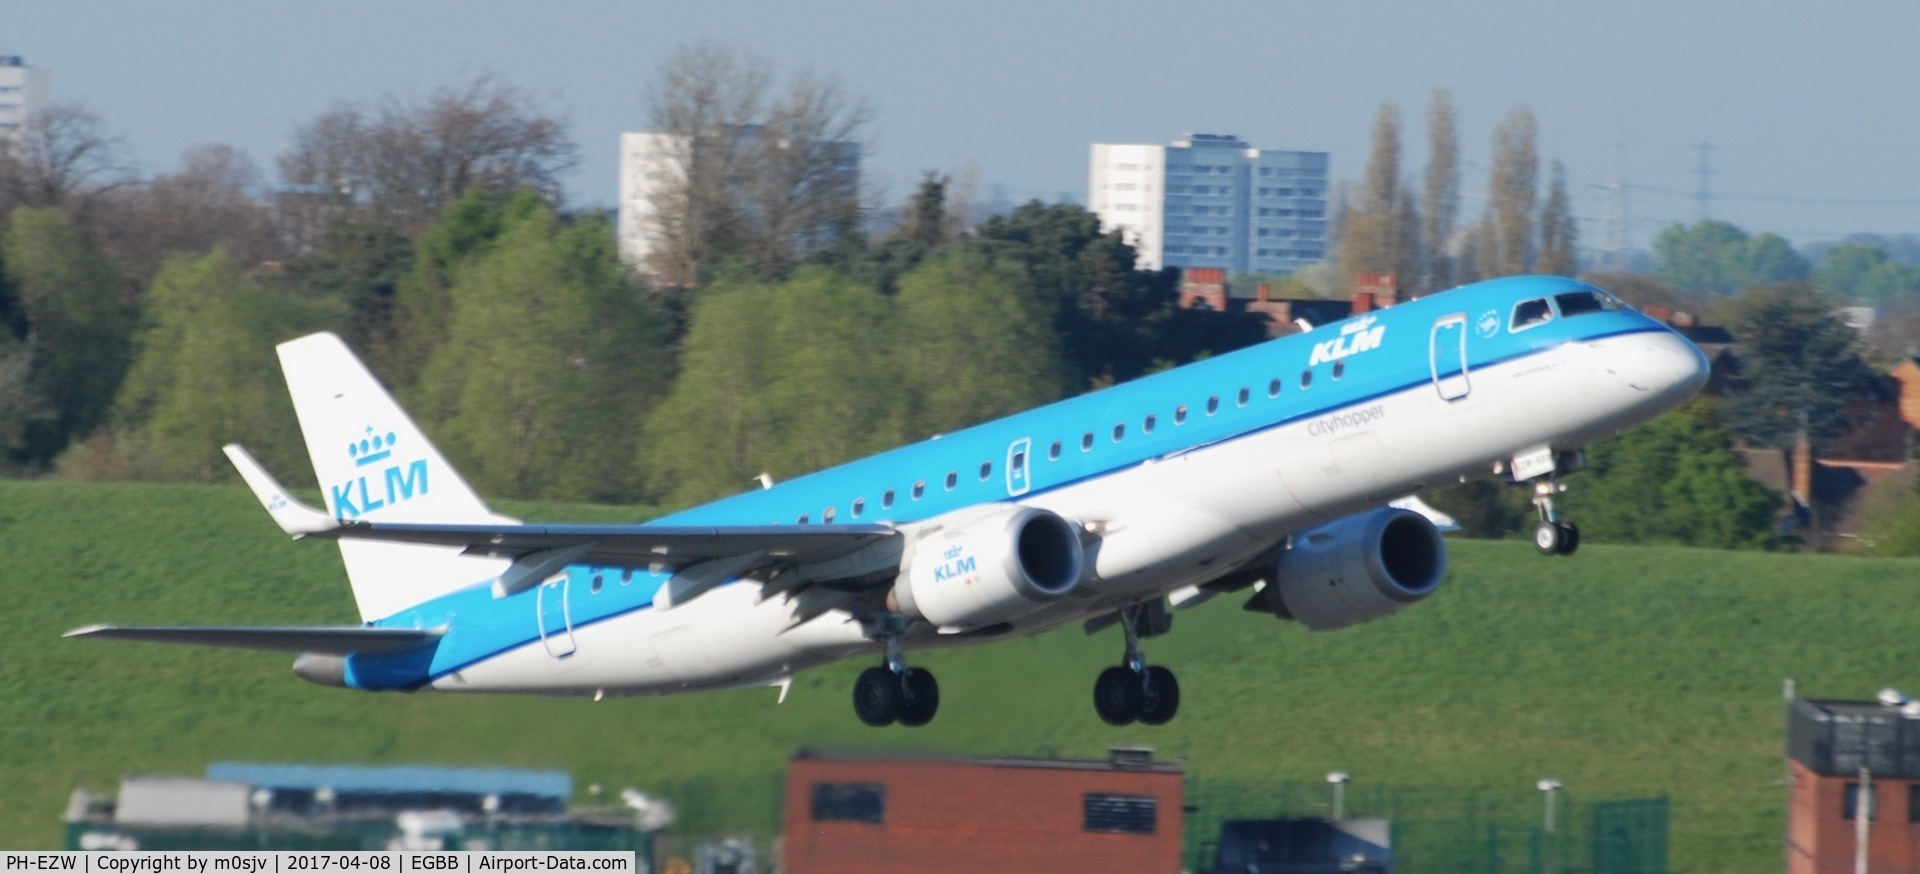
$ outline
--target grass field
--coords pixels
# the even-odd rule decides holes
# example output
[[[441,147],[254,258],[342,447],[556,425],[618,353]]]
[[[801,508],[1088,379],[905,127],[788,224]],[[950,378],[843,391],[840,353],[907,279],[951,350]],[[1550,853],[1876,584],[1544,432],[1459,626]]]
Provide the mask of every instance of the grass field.
[[[847,689],[862,664],[846,663],[800,676],[784,705],[771,689],[659,699],[589,701],[351,693],[302,684],[278,655],[59,639],[60,632],[87,623],[351,623],[351,598],[330,545],[288,542],[241,488],[0,482],[0,616],[0,847],[51,848],[61,840],[60,812],[74,786],[110,792],[123,774],[200,774],[209,761],[409,762],[566,768],[580,784],[651,787],[696,776],[722,781],[771,779],[796,746],[919,748],[977,753],[1102,757],[1110,744],[1149,744],[1201,777],[1314,780],[1337,767],[1375,784],[1522,791],[1541,775],[1559,777],[1576,797],[1671,796],[1674,871],[1777,871],[1782,820],[1783,677],[1810,696],[1865,697],[1886,684],[1920,691],[1920,562],[1587,545],[1575,560],[1542,560],[1527,544],[1455,541],[1449,585],[1429,601],[1391,619],[1325,636],[1241,610],[1232,598],[1180,615],[1174,635],[1150,642],[1149,655],[1181,672],[1182,715],[1169,727],[1111,729],[1095,720],[1088,697],[1093,674],[1120,654],[1117,632],[1087,638],[1076,629],[924,658],[943,684],[941,717],[926,730],[868,730],[851,717]],[[610,508],[506,506],[531,518],[619,519],[638,514]]]

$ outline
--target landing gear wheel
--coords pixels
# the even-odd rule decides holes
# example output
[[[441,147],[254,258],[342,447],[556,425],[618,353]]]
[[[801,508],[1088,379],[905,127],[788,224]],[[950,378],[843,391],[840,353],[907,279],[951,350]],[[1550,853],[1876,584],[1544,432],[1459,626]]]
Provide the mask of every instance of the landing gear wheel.
[[[1571,556],[1578,548],[1580,541],[1580,534],[1577,525],[1571,522],[1558,523],[1560,530],[1560,542],[1557,548],[1557,554],[1564,556]]]
[[[1144,703],[1144,692],[1140,675],[1126,667],[1116,666],[1103,670],[1097,679],[1094,689],[1094,704],[1099,717],[1109,725],[1122,726],[1129,724],[1140,718]]]
[[[1178,710],[1180,701],[1180,688],[1173,672],[1165,667],[1155,665],[1148,667],[1145,674],[1144,700],[1137,719],[1143,724],[1153,726],[1163,725],[1172,719]]]
[[[924,726],[932,720],[939,706],[939,692],[937,683],[931,672],[922,668],[911,668],[904,675],[905,697],[899,708],[898,721],[902,726],[915,727]]]
[[[1539,553],[1545,556],[1560,554],[1565,536],[1563,531],[1558,524],[1547,521],[1542,521],[1536,526],[1533,536],[1534,545]]]
[[[853,688],[853,701],[856,714],[863,723],[875,727],[881,727],[891,724],[901,717],[903,691],[900,677],[885,667],[874,667],[865,670],[859,675]]]

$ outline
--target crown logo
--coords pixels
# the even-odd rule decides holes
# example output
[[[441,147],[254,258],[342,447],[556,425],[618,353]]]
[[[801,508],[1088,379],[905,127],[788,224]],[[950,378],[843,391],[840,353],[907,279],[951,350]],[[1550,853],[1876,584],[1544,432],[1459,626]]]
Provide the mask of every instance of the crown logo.
[[[350,442],[347,448],[349,455],[354,458],[356,466],[363,467],[389,458],[393,447],[397,440],[396,434],[390,431],[383,435],[375,433],[375,429],[370,425],[365,428],[366,436],[355,442]]]

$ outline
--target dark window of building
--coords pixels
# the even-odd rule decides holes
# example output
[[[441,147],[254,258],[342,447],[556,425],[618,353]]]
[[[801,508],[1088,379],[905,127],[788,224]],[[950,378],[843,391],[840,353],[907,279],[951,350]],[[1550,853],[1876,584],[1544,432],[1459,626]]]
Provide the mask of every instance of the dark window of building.
[[[1920,784],[1911,784],[1909,787],[1909,822],[1920,822]]]
[[[1860,785],[1856,782],[1848,782],[1845,786],[1842,816],[1844,820],[1853,821],[1856,817],[1857,804],[1860,793]],[[1868,793],[1867,804],[1868,821],[1877,820],[1877,801],[1878,787],[1876,786]]]
[[[816,783],[811,788],[811,816],[814,821],[841,821],[883,823],[885,812],[885,789],[883,785],[866,783]]]
[[[1088,832],[1152,834],[1156,832],[1157,800],[1155,796],[1086,793],[1083,797],[1083,829]]]

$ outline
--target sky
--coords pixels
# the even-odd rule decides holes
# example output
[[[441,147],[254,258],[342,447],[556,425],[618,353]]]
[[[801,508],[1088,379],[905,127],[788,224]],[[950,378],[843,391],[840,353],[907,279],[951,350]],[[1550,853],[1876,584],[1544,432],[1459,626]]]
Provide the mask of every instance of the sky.
[[[293,131],[339,102],[418,97],[489,72],[537,95],[570,121],[582,160],[566,181],[572,206],[614,205],[619,132],[645,129],[647,83],[675,48],[704,39],[761,55],[780,73],[808,70],[833,77],[874,106],[876,123],[862,173],[880,203],[902,201],[927,170],[976,177],[981,196],[1085,202],[1091,142],[1163,143],[1193,132],[1235,134],[1257,147],[1331,152],[1334,179],[1358,179],[1367,160],[1373,117],[1383,101],[1398,106],[1404,132],[1402,174],[1416,178],[1425,164],[1424,113],[1435,89],[1449,90],[1460,113],[1466,216],[1483,208],[1490,135],[1503,114],[1524,103],[1537,115],[1542,158],[1565,162],[1583,246],[1602,242],[1613,182],[1622,182],[1631,244],[1644,248],[1663,225],[1700,219],[1701,143],[1710,144],[1707,215],[1807,244],[1858,232],[1920,234],[1920,2],[1901,0],[1820,3],[1614,0],[1589,4],[1502,0],[1470,3],[1242,0],[1183,2],[1000,0],[924,3],[854,0],[669,2],[450,0],[184,0],[160,3],[89,0],[7,0],[0,8],[0,51],[52,72],[54,100],[79,103],[101,115],[144,175],[171,172],[189,147],[222,142],[244,150],[270,180]]]

